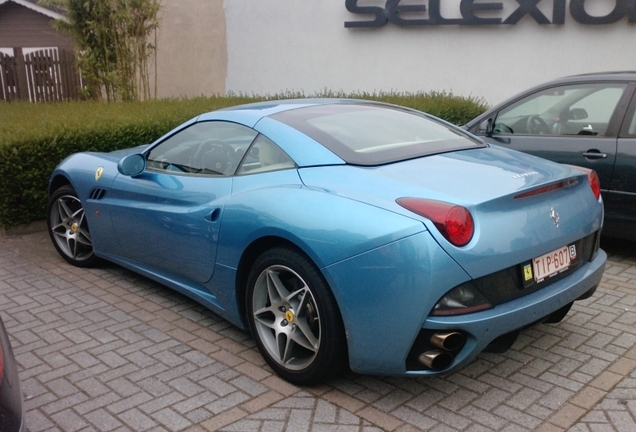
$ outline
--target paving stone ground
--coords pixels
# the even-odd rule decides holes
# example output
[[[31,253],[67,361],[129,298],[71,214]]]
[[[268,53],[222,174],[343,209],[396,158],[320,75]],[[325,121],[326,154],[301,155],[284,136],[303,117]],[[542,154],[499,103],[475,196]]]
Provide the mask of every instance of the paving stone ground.
[[[291,385],[275,376],[259,355],[250,336],[189,299],[113,264],[86,271],[69,266],[57,255],[44,231],[0,236],[0,312],[9,332],[20,369],[29,431],[365,431],[545,431],[636,431],[636,244],[602,241],[610,259],[600,288],[592,298],[575,304],[563,323],[539,325],[523,332],[511,350],[503,354],[483,354],[462,371],[440,378],[398,378],[349,374],[320,386],[303,388]]]

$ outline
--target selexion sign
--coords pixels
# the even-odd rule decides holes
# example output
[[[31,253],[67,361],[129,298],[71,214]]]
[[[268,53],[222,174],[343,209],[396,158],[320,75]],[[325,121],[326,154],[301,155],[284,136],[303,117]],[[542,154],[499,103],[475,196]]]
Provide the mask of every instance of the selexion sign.
[[[551,16],[547,16],[537,6],[543,0],[515,0],[518,4],[518,8],[506,17],[481,17],[479,13],[487,13],[492,16],[497,11],[503,10],[503,2],[491,2],[481,3],[474,0],[461,0],[458,7],[462,18],[446,18],[441,15],[440,8],[440,0],[428,0],[428,4],[400,4],[402,0],[386,0],[384,7],[376,6],[358,6],[359,0],[346,0],[345,4],[348,11],[355,14],[370,15],[375,17],[371,20],[361,21],[345,21],[345,28],[381,27],[389,21],[399,26],[459,25],[488,25],[515,24],[527,15],[540,24],[564,24],[566,12],[566,0],[553,0]],[[636,23],[636,0],[615,0],[615,7],[610,13],[604,16],[591,16],[585,9],[586,0],[569,0],[569,11],[572,18],[578,23],[591,25],[615,23],[626,17],[629,23]],[[419,18],[425,12],[429,13],[427,19]],[[414,12],[418,17],[413,17]]]

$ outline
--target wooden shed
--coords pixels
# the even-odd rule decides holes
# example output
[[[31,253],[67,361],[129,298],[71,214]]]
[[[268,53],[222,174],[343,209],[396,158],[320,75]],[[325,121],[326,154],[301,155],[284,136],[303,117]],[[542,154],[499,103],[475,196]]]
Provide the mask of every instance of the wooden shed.
[[[79,75],[76,67],[73,37],[57,30],[51,25],[55,19],[66,19],[61,12],[38,5],[36,0],[0,0],[0,100],[12,100],[21,99],[36,102],[74,99],[78,97],[80,84]]]

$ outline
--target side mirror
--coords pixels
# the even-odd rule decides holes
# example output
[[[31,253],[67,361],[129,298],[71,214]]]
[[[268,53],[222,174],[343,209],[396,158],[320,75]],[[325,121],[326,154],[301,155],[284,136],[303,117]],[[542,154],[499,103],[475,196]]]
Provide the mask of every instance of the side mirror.
[[[478,129],[478,134],[487,136],[488,137],[492,136],[493,130],[493,120],[492,118],[488,118],[480,123]]]
[[[118,171],[125,176],[129,176],[134,177],[139,175],[145,170],[146,166],[146,160],[144,155],[139,153],[135,153],[124,157],[119,161],[118,166]]]

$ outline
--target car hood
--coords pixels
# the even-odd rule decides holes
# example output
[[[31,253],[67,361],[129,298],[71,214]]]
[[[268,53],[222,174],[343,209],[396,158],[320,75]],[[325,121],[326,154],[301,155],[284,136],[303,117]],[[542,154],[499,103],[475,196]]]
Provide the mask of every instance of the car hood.
[[[558,164],[529,155],[494,146],[486,148],[466,150],[420,158],[377,167],[336,166],[300,169],[301,178],[307,187],[320,188],[326,192],[369,203],[403,215],[421,220],[441,246],[473,277],[482,277],[487,260],[497,256],[504,268],[535,257],[580,238],[599,229],[602,222],[602,204],[594,198],[585,173],[568,166]],[[475,221],[475,235],[469,244],[463,247],[455,247],[446,241],[431,221],[401,207],[394,201],[402,197],[424,198],[443,201],[464,206],[471,212]],[[521,193],[569,178],[578,179],[573,186],[525,198],[515,198]],[[551,208],[561,214],[561,223],[557,227],[550,218]]]

